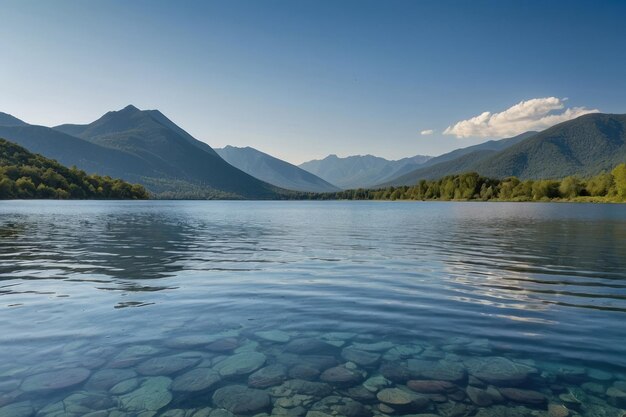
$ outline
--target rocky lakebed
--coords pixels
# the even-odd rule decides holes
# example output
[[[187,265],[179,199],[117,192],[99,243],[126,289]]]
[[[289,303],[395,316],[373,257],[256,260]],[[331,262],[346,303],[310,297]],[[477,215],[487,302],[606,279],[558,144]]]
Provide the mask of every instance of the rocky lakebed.
[[[376,336],[341,332],[292,332],[238,328],[210,334],[175,334],[161,342],[96,347],[86,341],[74,341],[45,352],[46,359],[34,366],[26,357],[0,364],[0,417],[229,417],[233,416],[338,417],[408,416],[479,417],[622,417],[626,415],[626,374],[618,369],[600,369],[573,363],[547,361],[540,357],[517,357],[483,339],[454,338],[437,345],[427,342],[405,340],[400,343]]]

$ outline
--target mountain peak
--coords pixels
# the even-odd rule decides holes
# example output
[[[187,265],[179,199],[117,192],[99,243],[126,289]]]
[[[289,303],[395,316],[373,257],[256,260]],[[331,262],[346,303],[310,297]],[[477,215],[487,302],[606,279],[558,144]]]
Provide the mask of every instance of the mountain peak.
[[[121,110],[119,111],[124,112],[131,112],[133,113],[138,112],[142,111],[135,106],[131,104],[129,104]]]

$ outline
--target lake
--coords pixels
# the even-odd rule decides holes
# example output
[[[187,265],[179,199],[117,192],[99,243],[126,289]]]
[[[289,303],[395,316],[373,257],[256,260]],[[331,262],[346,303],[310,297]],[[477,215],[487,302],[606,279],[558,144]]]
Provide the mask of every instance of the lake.
[[[266,414],[299,417],[401,415],[450,416],[623,416],[626,401],[626,205],[527,203],[379,202],[44,201],[2,201],[0,211],[0,417],[59,416],[121,417],[125,416],[210,417]]]

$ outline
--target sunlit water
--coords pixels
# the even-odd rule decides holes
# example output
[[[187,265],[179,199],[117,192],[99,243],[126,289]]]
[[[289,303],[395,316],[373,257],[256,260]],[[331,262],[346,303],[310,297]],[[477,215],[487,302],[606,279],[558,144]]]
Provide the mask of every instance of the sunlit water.
[[[493,203],[257,202],[108,202],[0,201],[0,417],[61,416],[119,417],[123,416],[218,417],[261,413],[299,417],[398,415],[418,414],[448,416],[623,416],[626,405],[626,207],[618,205]]]

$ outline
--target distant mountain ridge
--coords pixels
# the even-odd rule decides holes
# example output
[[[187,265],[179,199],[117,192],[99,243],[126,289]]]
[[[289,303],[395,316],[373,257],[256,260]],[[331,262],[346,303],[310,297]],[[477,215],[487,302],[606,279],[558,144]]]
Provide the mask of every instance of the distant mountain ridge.
[[[241,170],[261,180],[285,189],[292,190],[310,192],[330,192],[337,191],[340,189],[309,172],[289,163],[250,147],[243,148],[230,146],[214,149],[224,160]]]
[[[0,126],[24,126],[28,124],[25,122],[11,115],[6,113],[0,112]]]
[[[431,156],[416,155],[416,156],[393,161],[371,155],[358,155],[341,158],[333,154],[321,160],[313,160],[300,164],[299,167],[314,174],[328,182],[344,189],[357,188],[368,188],[385,181],[393,178],[408,169],[414,168],[429,160]]]
[[[0,127],[0,135],[33,151],[58,160],[66,165],[74,165],[90,172],[114,176],[140,183],[158,196],[178,198],[226,198],[271,199],[280,197],[285,191],[259,180],[228,164],[208,145],[195,139],[156,110],[143,111],[131,105],[121,110],[109,112],[94,122],[84,125],[63,125],[52,128],[28,125]]]
[[[452,151],[430,159],[419,167],[397,176],[389,181],[376,185],[382,187],[396,185],[413,185],[418,181],[422,179],[437,179],[447,175],[459,174],[473,170],[474,167],[477,162],[489,156],[534,136],[538,132],[530,131],[513,137],[497,140],[490,140],[480,144],[458,149]]]
[[[412,185],[422,179],[434,179],[449,175],[472,171],[491,178],[502,178],[513,176],[523,179],[557,179],[572,175],[589,176],[605,171],[609,171],[617,165],[626,161],[626,115],[591,113],[556,125],[541,132],[534,132],[526,137],[517,137],[505,140],[505,148],[498,150],[484,148],[483,144],[457,151],[456,158],[434,158],[422,167],[381,185]]]
[[[43,156],[54,159],[67,166],[74,165],[87,172],[119,178],[143,185],[159,198],[196,198],[273,199],[288,198],[294,191],[331,192],[338,189],[375,188],[393,185],[413,185],[422,179],[437,179],[445,176],[473,171],[487,177],[500,178],[515,176],[521,179],[559,179],[570,175],[589,176],[608,170],[626,161],[626,115],[593,113],[561,123],[541,132],[527,132],[512,138],[491,141],[453,151],[433,158],[419,155],[395,161],[369,155],[340,158],[333,154],[321,160],[305,162],[298,167],[254,149],[227,147],[216,151],[207,144],[197,140],[157,110],[140,110],[132,105],[121,110],[109,112],[93,122],[85,125],[65,124],[54,128],[32,125],[6,113],[0,113],[0,136]]]

